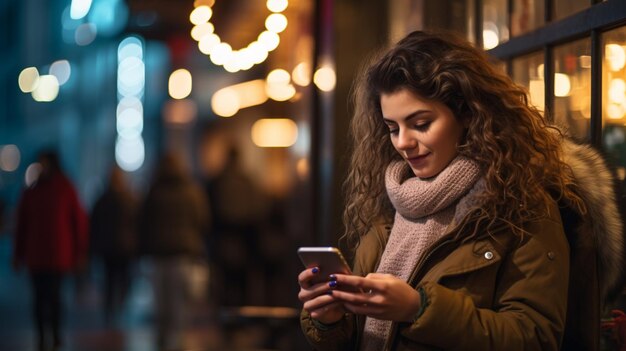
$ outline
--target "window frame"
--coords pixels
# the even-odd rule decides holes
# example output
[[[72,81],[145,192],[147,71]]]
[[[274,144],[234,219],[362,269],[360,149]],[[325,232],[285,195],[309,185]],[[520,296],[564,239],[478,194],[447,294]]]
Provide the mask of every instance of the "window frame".
[[[511,73],[512,59],[534,52],[543,51],[545,59],[544,65],[545,103],[546,115],[551,121],[554,104],[554,61],[553,50],[556,46],[584,38],[591,38],[591,102],[590,143],[597,147],[601,147],[602,129],[602,62],[603,58],[602,43],[602,33],[626,25],[626,1],[620,0],[610,0],[603,2],[596,0],[590,0],[590,7],[582,11],[556,21],[552,21],[552,0],[545,0],[545,25],[523,35],[511,37],[505,42],[487,51],[489,55],[506,63],[509,74]],[[475,0],[476,23],[475,34],[477,46],[482,47],[482,0]],[[506,0],[508,4],[508,24],[510,29],[513,0]]]

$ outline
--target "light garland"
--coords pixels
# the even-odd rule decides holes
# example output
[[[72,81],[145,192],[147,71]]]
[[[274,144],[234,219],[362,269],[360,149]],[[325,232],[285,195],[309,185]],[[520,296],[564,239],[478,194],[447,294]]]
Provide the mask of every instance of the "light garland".
[[[287,18],[281,13],[288,7],[288,0],[267,0],[266,6],[271,13],[267,17],[265,21],[266,30],[260,33],[256,40],[239,50],[233,50],[230,44],[221,40],[221,39],[214,31],[214,26],[210,21],[212,14],[212,9],[213,1],[205,2],[196,2],[198,6],[190,13],[190,21],[195,25],[191,31],[191,35],[194,40],[198,41],[199,50],[210,57],[210,59],[214,64],[223,66],[226,71],[233,73],[242,70],[247,70],[251,68],[256,64],[260,64],[266,60],[269,52],[277,48],[280,43],[280,39],[279,34],[286,29],[288,23]]]

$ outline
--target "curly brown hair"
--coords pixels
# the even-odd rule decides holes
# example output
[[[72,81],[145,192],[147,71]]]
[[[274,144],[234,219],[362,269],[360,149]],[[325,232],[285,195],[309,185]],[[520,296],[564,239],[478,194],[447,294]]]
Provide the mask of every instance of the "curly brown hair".
[[[354,113],[351,123],[352,152],[349,171],[344,186],[346,205],[344,212],[345,237],[351,247],[377,221],[391,223],[395,212],[387,196],[384,181],[385,168],[393,161],[402,159],[391,143],[388,128],[383,121],[380,103],[381,94],[387,94],[406,89],[422,97],[443,103],[468,127],[462,143],[458,147],[459,154],[477,161],[483,170],[486,190],[478,197],[482,206],[473,212],[478,223],[482,223],[487,231],[497,222],[506,223],[516,234],[523,234],[523,222],[545,215],[546,205],[553,199],[563,199],[574,206],[580,213],[585,212],[584,205],[576,194],[572,170],[561,161],[561,140],[564,136],[557,128],[550,126],[537,109],[529,104],[526,90],[515,83],[491,64],[486,54],[466,41],[448,33],[431,33],[416,31],[407,36],[390,49],[383,52],[368,65],[356,83],[352,93]]]

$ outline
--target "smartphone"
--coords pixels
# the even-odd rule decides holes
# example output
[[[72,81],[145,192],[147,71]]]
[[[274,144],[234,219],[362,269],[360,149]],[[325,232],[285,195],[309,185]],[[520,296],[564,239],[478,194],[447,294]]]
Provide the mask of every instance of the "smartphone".
[[[328,276],[333,273],[352,274],[349,266],[339,249],[334,247],[300,247],[297,252],[301,260],[306,268],[318,267],[321,270],[311,282],[315,284],[322,282],[328,281]]]

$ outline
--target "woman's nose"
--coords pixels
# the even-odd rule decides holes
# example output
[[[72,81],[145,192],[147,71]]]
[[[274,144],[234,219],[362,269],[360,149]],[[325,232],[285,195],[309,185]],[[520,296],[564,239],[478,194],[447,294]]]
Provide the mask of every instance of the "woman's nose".
[[[412,136],[411,133],[406,132],[408,131],[402,131],[402,129],[399,133],[398,137],[398,141],[397,145],[398,149],[406,150],[413,149],[417,147],[418,143],[414,136]]]

